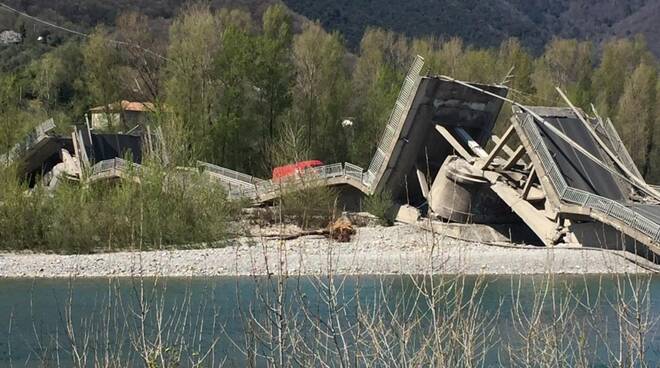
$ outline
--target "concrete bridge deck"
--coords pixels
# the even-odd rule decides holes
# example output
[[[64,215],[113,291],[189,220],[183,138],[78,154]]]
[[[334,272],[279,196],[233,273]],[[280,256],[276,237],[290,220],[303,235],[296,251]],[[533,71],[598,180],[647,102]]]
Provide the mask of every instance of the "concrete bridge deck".
[[[605,235],[613,230],[622,234],[621,239],[614,239],[617,235],[610,235],[610,242],[619,243],[624,246],[638,248],[643,246],[656,255],[660,255],[660,207],[658,199],[638,191],[645,189],[643,179],[635,179],[615,164],[614,160],[628,160],[621,154],[613,159],[605,151],[587,125],[586,119],[581,119],[573,109],[565,108],[536,108],[519,109],[514,117],[514,122],[530,157],[535,164],[536,170],[546,193],[552,193],[548,197],[551,208],[559,217],[573,222],[568,226],[575,228],[574,234],[580,243],[597,241],[595,237]],[[577,225],[591,220],[604,225],[592,227],[585,232],[585,225]],[[560,133],[565,134],[572,142],[562,139]],[[573,142],[583,149],[578,149]]]

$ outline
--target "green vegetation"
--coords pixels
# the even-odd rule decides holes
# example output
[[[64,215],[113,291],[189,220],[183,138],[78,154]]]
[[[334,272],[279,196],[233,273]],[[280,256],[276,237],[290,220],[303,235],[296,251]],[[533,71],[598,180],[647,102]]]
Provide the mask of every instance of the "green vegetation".
[[[17,92],[9,106],[16,111],[33,110],[32,115],[54,116],[62,126],[82,119],[82,113],[91,106],[105,105],[124,99],[156,102],[163,114],[160,119],[167,136],[178,136],[182,141],[172,146],[183,149],[174,157],[177,163],[201,159],[259,176],[268,176],[274,163],[272,144],[280,139],[288,126],[302,130],[303,139],[310,149],[307,157],[332,162],[348,161],[364,166],[368,164],[412,56],[419,53],[427,59],[428,72],[474,81],[504,83],[512,87],[512,96],[523,103],[544,105],[563,103],[554,89],[560,85],[575,103],[589,111],[591,102],[596,105],[601,115],[612,118],[641,169],[652,182],[660,179],[660,166],[652,164],[659,157],[654,142],[659,118],[655,108],[658,98],[658,63],[641,36],[631,39],[614,39],[604,44],[602,55],[592,42],[556,38],[547,44],[543,53],[537,57],[515,38],[507,39],[497,48],[475,48],[456,38],[442,41],[431,37],[413,38],[376,28],[366,29],[356,53],[351,53],[342,34],[326,32],[318,22],[304,22],[295,34],[293,15],[283,5],[274,5],[261,12],[261,20],[244,10],[232,9],[215,10],[205,5],[188,5],[171,20],[168,40],[153,34],[152,17],[131,11],[120,13],[113,28],[96,27],[89,38],[69,37],[29,64],[15,66],[3,65],[3,80],[11,80],[12,90]],[[4,137],[16,137],[33,121],[12,123],[1,132]],[[347,118],[355,122],[352,127],[342,127],[341,122]],[[30,21],[14,14],[16,24]],[[27,44],[7,47],[30,49],[32,45]],[[637,132],[647,132],[640,145]]]
[[[164,246],[221,241],[227,233],[227,224],[231,217],[237,217],[238,206],[225,200],[226,196],[217,185],[209,183],[205,177],[194,172],[189,175],[171,175],[170,171],[154,165],[142,166],[142,172],[134,174],[141,184],[126,181],[120,185],[101,183],[84,186],[64,182],[52,193],[40,188],[28,193],[28,188],[15,180],[9,169],[1,172],[0,214],[0,249],[13,249],[48,250],[63,253],[84,253],[96,251],[114,251],[128,248],[137,249],[158,249]]]
[[[380,221],[382,225],[391,225],[393,222],[391,211],[393,208],[394,204],[391,197],[391,194],[387,192],[383,192],[377,194],[371,195],[366,198],[364,205],[364,210],[369,213],[377,217]]]
[[[336,191],[331,188],[322,186],[313,186],[309,185],[301,190],[287,190],[283,188],[282,196],[279,202],[282,218],[288,221],[292,221],[303,229],[326,227],[338,214],[336,212],[336,203],[337,195]]]

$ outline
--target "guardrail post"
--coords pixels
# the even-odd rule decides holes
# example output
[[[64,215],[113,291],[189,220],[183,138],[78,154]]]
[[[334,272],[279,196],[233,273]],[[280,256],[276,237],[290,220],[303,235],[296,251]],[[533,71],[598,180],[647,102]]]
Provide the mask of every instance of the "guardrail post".
[[[607,210],[606,215],[607,216],[609,217],[614,206],[614,203],[612,202],[610,202]],[[660,230],[659,228],[659,232],[660,234]]]

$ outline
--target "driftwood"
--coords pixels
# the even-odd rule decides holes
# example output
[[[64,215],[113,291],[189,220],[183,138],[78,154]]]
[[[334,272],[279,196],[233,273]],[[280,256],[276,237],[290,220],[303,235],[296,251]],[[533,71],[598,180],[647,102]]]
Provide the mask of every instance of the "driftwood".
[[[304,231],[294,234],[289,235],[285,235],[275,236],[278,240],[291,240],[296,239],[300,237],[314,235],[321,235],[326,236],[330,235],[330,230],[328,229],[319,229],[321,230],[316,230]]]
[[[346,217],[342,216],[337,220],[329,225],[327,228],[323,229],[304,231],[288,235],[278,234],[258,236],[264,238],[270,238],[280,240],[293,240],[304,236],[321,235],[331,238],[339,242],[349,242],[351,238],[356,232],[350,220]]]

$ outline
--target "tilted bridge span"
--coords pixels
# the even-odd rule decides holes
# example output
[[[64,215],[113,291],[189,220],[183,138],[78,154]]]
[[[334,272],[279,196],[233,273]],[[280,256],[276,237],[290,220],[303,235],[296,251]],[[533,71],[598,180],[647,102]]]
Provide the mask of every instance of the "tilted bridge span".
[[[417,57],[406,78],[372,160],[367,170],[349,163],[328,165],[313,169],[313,179],[317,185],[345,185],[353,187],[367,195],[389,192],[395,201],[425,209],[430,217],[465,223],[496,223],[504,221],[522,221],[547,246],[570,244],[628,250],[658,262],[660,254],[660,192],[643,179],[609,119],[603,119],[594,112],[589,116],[566,100],[568,107],[536,107],[524,106],[508,99],[506,86],[467,83],[444,76],[422,76],[423,58]],[[258,203],[274,200],[281,192],[281,184],[255,178],[210,164],[200,163],[209,174],[227,187],[231,197],[247,197]],[[512,106],[513,114],[500,137],[492,134],[505,102]]]

